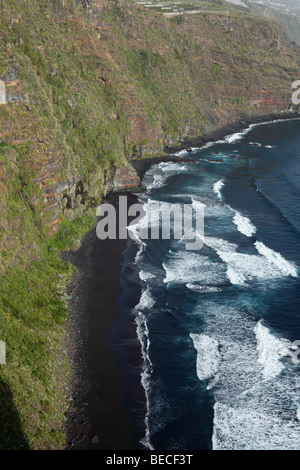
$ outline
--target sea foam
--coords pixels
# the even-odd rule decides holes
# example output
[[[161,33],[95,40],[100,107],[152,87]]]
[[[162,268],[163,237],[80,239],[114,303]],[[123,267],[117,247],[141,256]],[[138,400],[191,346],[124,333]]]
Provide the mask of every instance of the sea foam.
[[[196,365],[198,380],[204,380],[208,379],[212,377],[217,373],[221,359],[221,355],[219,351],[219,344],[217,340],[204,334],[196,334],[190,333],[189,337],[190,336],[193,341],[193,345],[197,351],[197,367]]]
[[[212,440],[213,450],[298,450],[300,434],[299,431],[299,422],[295,419],[283,420],[277,415],[266,412],[258,406],[258,409],[240,406],[234,407],[223,403],[217,402],[214,406],[214,426]]]
[[[221,263],[212,262],[208,257],[191,252],[182,250],[182,251],[168,253],[168,259],[162,264],[166,274],[164,279],[164,283],[186,284],[187,283],[200,282],[205,285],[210,284],[214,285],[226,282],[225,270]]]
[[[241,233],[248,237],[250,237],[254,235],[256,231],[256,227],[253,224],[248,217],[244,216],[237,211],[235,211],[235,214],[233,218],[233,221],[236,226]]]
[[[220,200],[222,200],[222,197],[221,190],[224,185],[224,182],[221,180],[220,180],[215,183],[214,183],[213,187],[213,191],[217,194]]]
[[[203,239],[205,245],[206,245],[214,249],[215,251],[219,252],[228,252],[226,253],[234,252],[236,251],[238,247],[235,243],[231,243],[221,238],[208,236],[205,236]]]
[[[214,375],[210,376],[209,388],[215,399],[212,443],[213,449],[223,450],[270,449],[299,449],[300,431],[298,418],[299,400],[297,391],[299,386],[299,379],[292,361],[285,356],[289,355],[290,343],[286,340],[272,335],[271,331],[260,322],[255,322],[253,318],[247,315],[241,310],[233,309],[228,305],[218,305],[214,302],[204,301],[201,306],[201,311],[205,313],[205,323],[202,335],[213,339],[211,350],[215,354],[217,344],[222,358],[213,369]],[[197,366],[196,374],[201,380],[207,375]],[[211,344],[211,340],[207,340],[205,344]],[[284,363],[285,368],[284,375],[282,367]]]
[[[269,261],[269,263],[275,266],[281,271],[283,275],[288,276],[297,277],[297,268],[293,262],[288,261],[280,254],[269,248],[265,246],[262,242],[256,241],[255,246],[258,252]]]
[[[140,300],[135,309],[139,310],[143,310],[152,308],[155,302],[155,301],[151,293],[149,286],[146,286],[148,287],[144,290],[143,291],[141,295]]]
[[[146,412],[144,420],[145,426],[145,436],[139,441],[146,448],[150,450],[155,450],[151,442],[151,438],[149,424],[149,415],[150,409],[149,394],[149,390],[151,378],[152,364],[149,354],[150,341],[149,336],[149,332],[145,315],[141,312],[138,312],[136,319],[136,326],[137,336],[141,345],[141,349],[143,361],[143,369],[141,373],[141,383],[143,387],[145,392],[146,404]]]
[[[238,246],[220,238],[205,236],[203,240],[205,244],[215,250],[222,261],[226,263],[227,269],[226,274],[231,283],[237,285],[246,285],[251,281],[274,279],[287,276],[297,277],[297,268],[293,263],[286,260],[278,253],[265,246],[262,242],[256,241],[255,246],[260,255],[255,255],[237,252]]]
[[[227,275],[232,284],[243,285],[247,284],[249,281],[274,279],[277,278],[282,277],[282,271],[275,266],[269,263],[268,260],[261,256],[241,253],[217,251],[217,252],[220,257],[227,265]]]
[[[263,325],[262,321],[259,321],[255,327],[254,330],[257,340],[258,363],[261,364],[263,376],[268,379],[276,377],[284,368],[284,366],[281,360],[283,356],[289,355],[289,349],[290,345],[288,341],[284,339],[280,339],[273,335],[267,327]]]
[[[205,286],[189,283],[187,283],[186,286],[189,289],[196,292],[204,294],[207,293],[214,293],[221,292],[222,289],[212,286]]]
[[[245,135],[246,131],[242,131],[244,132],[240,132],[229,135],[224,138],[225,142],[229,143],[233,143],[239,140]]]

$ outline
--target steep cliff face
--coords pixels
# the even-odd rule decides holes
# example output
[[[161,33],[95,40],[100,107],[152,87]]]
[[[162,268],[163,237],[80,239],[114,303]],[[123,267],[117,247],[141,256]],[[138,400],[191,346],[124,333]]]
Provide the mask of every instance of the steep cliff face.
[[[61,444],[61,436],[52,431],[62,422],[65,405],[63,397],[65,359],[62,346],[64,316],[66,311],[62,292],[69,270],[68,266],[58,260],[56,254],[80,236],[93,221],[84,214],[94,216],[96,207],[107,192],[139,186],[139,179],[129,162],[147,156],[161,156],[166,146],[176,146],[183,140],[209,133],[231,121],[282,113],[290,108],[292,82],[299,78],[299,49],[290,43],[279,24],[236,10],[227,14],[209,13],[168,18],[130,2],[101,0],[21,0],[8,2],[0,0],[0,213],[0,338],[7,342],[9,354],[7,367],[0,372],[0,413],[7,410],[3,381],[11,388],[30,447],[52,448]],[[0,447],[10,448],[12,442],[7,431],[0,431]],[[23,441],[13,446],[26,447]],[[56,234],[49,243],[49,235]]]
[[[290,14],[278,9],[270,8],[270,5],[256,4],[249,2],[248,3],[251,12],[258,15],[280,22],[284,27],[287,34],[290,40],[295,42],[296,44],[300,45],[300,12],[299,7],[295,12],[291,11]]]
[[[8,225],[1,241],[4,253],[12,249],[14,262],[23,250],[30,252],[23,235],[32,224],[38,229],[44,224],[51,231],[55,230],[62,213],[68,218],[76,217],[100,201],[108,188],[112,188],[116,168],[122,168],[126,184],[138,185],[138,178],[133,178],[128,161],[145,156],[162,154],[165,145],[174,145],[184,138],[196,136],[245,115],[255,116],[281,112],[289,107],[292,81],[298,77],[297,53],[277,23],[236,11],[226,15],[215,13],[188,15],[170,19],[132,3],[95,0],[74,3],[70,0],[32,1],[21,0],[12,4],[2,3],[0,40],[1,60],[0,75],[5,84],[6,96],[5,104],[0,105],[2,172],[8,171],[3,180],[7,190],[2,193],[2,213],[13,213],[17,232],[22,232],[21,239],[8,238]],[[19,175],[14,172],[15,184],[10,180],[6,154],[14,155]],[[28,225],[24,232],[18,224],[28,214]],[[16,207],[11,211],[12,199]],[[7,254],[6,263],[11,259]]]

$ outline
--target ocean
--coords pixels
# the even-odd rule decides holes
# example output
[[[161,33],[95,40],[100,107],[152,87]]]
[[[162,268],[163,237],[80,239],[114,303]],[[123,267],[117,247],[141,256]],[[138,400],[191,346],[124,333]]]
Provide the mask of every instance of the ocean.
[[[124,406],[131,414],[135,448],[159,450],[261,449],[300,449],[300,367],[297,360],[297,342],[300,338],[300,285],[299,281],[300,249],[300,119],[253,125],[243,131],[190,152],[182,151],[179,155],[186,157],[186,163],[160,163],[151,167],[143,178],[148,193],[137,195],[146,208],[151,204],[204,204],[204,246],[198,250],[186,250],[185,239],[140,239],[136,232],[123,254],[123,262],[120,280],[124,292],[118,302],[123,315],[111,330],[111,345],[124,377]],[[140,352],[138,361],[136,357],[137,344]]]

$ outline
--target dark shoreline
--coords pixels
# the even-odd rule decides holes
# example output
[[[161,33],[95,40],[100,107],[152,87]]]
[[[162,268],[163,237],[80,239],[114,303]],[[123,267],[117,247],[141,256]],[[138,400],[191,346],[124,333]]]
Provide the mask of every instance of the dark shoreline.
[[[76,268],[68,292],[70,296],[68,333],[70,340],[70,353],[74,375],[72,385],[70,406],[66,419],[67,450],[133,450],[131,417],[124,407],[124,377],[119,367],[114,353],[109,345],[111,327],[121,318],[121,310],[117,303],[122,293],[120,280],[122,257],[127,245],[127,240],[100,240],[96,237],[95,228],[85,235],[79,249],[75,252],[70,251],[63,254],[63,258],[73,264]],[[191,147],[201,147],[207,143],[222,139],[226,136],[243,130],[252,124],[266,123],[281,119],[300,119],[299,114],[283,113],[282,114],[265,116],[255,119],[243,120],[227,125],[204,136],[182,142],[181,146],[165,149],[168,154],[160,157],[147,158],[130,162],[141,178],[152,165],[165,161],[186,162],[185,158],[175,156],[170,154]],[[128,194],[132,202],[136,201],[135,193],[146,190],[142,186],[138,188],[130,188],[120,194]],[[108,202],[116,205],[119,193],[110,193],[107,197]],[[139,355],[137,347],[134,354]]]
[[[287,120],[300,119],[300,113],[285,112],[283,113],[277,113],[254,117],[250,116],[246,116],[202,135],[191,139],[184,139],[180,145],[172,147],[171,145],[164,148],[166,154],[158,157],[153,157],[134,160],[130,162],[133,167],[136,171],[141,179],[142,179],[145,173],[152,165],[170,161],[178,163],[185,163],[188,161],[183,157],[174,155],[174,153],[194,147],[199,148],[210,142],[214,142],[223,139],[227,136],[247,129],[250,125],[257,124],[267,124],[279,120]]]
[[[188,139],[184,139],[180,145],[175,147],[165,147],[165,151],[168,153],[172,153],[191,147],[201,147],[207,143],[222,139],[226,136],[247,129],[250,125],[257,124],[271,123],[272,121],[283,120],[300,119],[300,114],[292,112],[283,112],[279,113],[276,113],[259,116],[244,116],[237,120],[220,127],[216,129],[194,138]]]
[[[66,430],[67,442],[66,450],[133,450],[131,415],[124,407],[124,393],[126,389],[124,382],[124,372],[118,363],[115,352],[110,346],[112,327],[120,320],[122,312],[118,302],[123,290],[120,284],[121,264],[129,241],[116,239],[98,240],[95,227],[83,237],[80,248],[76,252],[70,251],[62,253],[62,258],[76,267],[68,291],[70,296],[68,328],[73,377],[72,379],[70,408],[67,414]],[[141,366],[140,346],[135,344],[133,348],[134,362]],[[123,193],[108,194],[107,201],[118,207],[118,195]],[[139,373],[136,388],[139,395],[143,394]],[[135,196],[129,194],[129,205],[137,201]],[[136,330],[131,327],[131,336],[136,336]],[[141,292],[137,292],[138,299]]]

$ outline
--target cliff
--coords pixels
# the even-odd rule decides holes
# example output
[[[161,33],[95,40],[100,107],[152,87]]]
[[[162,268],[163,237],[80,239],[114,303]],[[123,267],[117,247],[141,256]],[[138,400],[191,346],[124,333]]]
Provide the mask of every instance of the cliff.
[[[251,12],[260,16],[263,16],[272,20],[276,20],[281,23],[284,27],[289,39],[299,45],[300,45],[300,16],[299,9],[293,14],[287,14],[284,12],[277,9],[271,8],[269,6],[260,4],[255,4],[248,2],[249,7]]]
[[[216,11],[167,18],[160,12],[150,11],[134,3],[125,1],[21,0],[9,2],[0,1],[0,78],[5,85],[0,90],[0,199],[1,210],[0,243],[0,312],[2,316],[0,339],[7,341],[8,365],[0,370],[0,399],[4,401],[3,409],[7,409],[10,389],[20,417],[15,417],[13,431],[0,433],[1,447],[18,447],[51,448],[61,445],[62,436],[55,430],[61,425],[65,402],[65,371],[69,367],[62,346],[66,308],[63,290],[69,278],[71,268],[57,258],[58,251],[66,248],[92,225],[95,208],[108,191],[139,186],[139,179],[130,162],[135,159],[163,155],[166,148],[179,145],[181,141],[209,135],[229,123],[280,115],[291,110],[291,83],[299,77],[299,49],[289,41],[281,25],[276,22],[233,9],[224,14]],[[15,431],[20,424],[29,442],[14,439]],[[58,396],[61,407],[54,406]]]

